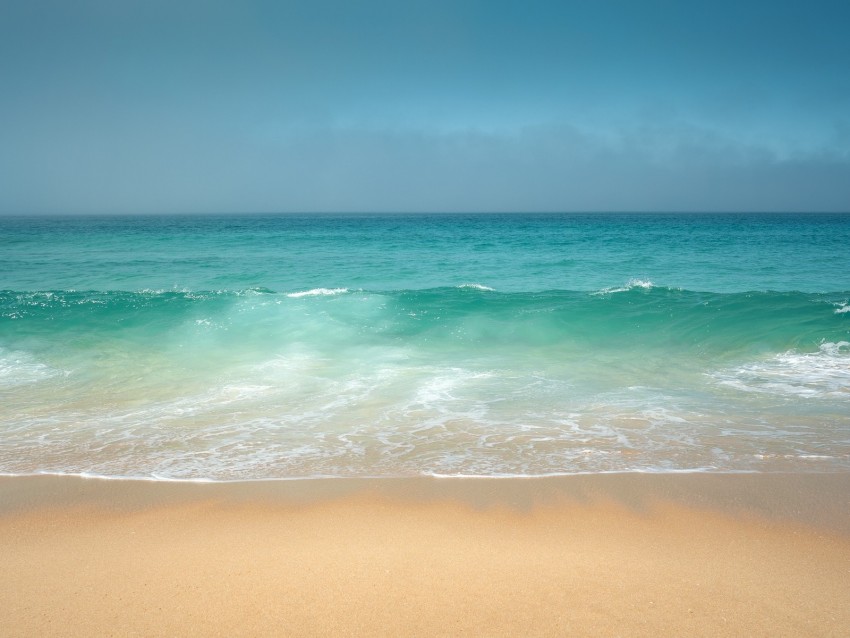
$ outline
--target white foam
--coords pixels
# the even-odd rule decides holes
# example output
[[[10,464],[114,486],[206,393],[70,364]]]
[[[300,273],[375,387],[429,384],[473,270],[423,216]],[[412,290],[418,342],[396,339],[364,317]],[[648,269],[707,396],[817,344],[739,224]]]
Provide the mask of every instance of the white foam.
[[[465,284],[458,285],[457,288],[462,289],[474,289],[482,291],[495,291],[495,289],[491,287],[476,283],[463,283]]]
[[[602,295],[626,292],[635,289],[641,289],[648,290],[654,288],[655,285],[652,281],[632,278],[623,286],[617,287],[611,287],[605,288],[590,294],[597,295]]]
[[[773,397],[736,397],[746,411],[729,410],[728,396],[709,396],[707,405],[692,394],[656,389],[648,385],[588,390],[560,369],[539,369],[540,362],[497,367],[474,360],[463,366],[412,357],[410,347],[361,349],[356,356],[337,358],[297,348],[265,355],[271,358],[219,370],[209,378],[188,379],[184,388],[176,375],[125,393],[121,383],[110,384],[110,402],[98,401],[96,393],[86,392],[81,374],[63,395],[47,383],[10,392],[16,402],[0,406],[5,445],[0,446],[0,472],[15,474],[56,472],[91,477],[187,481],[295,480],[324,477],[448,476],[490,478],[614,472],[749,471],[831,471],[850,467],[846,444],[847,411],[841,405],[835,419],[794,412],[790,403],[762,417],[761,404],[775,404]],[[816,352],[787,354],[818,370],[831,361],[847,374],[850,361],[850,342],[826,343]],[[734,383],[762,385],[735,369],[724,372]],[[772,358],[756,363],[771,370],[783,362]],[[850,399],[845,378],[841,397]]]
[[[341,294],[349,292],[347,288],[335,288],[331,289],[325,288],[316,288],[311,290],[288,293],[286,296],[290,298],[298,298],[312,296],[329,296]]]
[[[719,383],[746,392],[764,393],[807,398],[826,397],[850,397],[850,341],[822,343],[817,352],[802,353],[790,351],[777,355],[769,360],[752,363],[711,374]]]
[[[206,484],[276,483],[342,479],[347,480],[369,481],[418,478],[469,480],[540,479],[573,476],[596,475],[667,474],[687,474],[706,473],[730,475],[759,473],[755,470],[735,470],[721,469],[711,466],[698,466],[680,469],[656,468],[619,469],[605,470],[515,473],[507,472],[486,474],[444,473],[424,471],[413,473],[405,472],[386,474],[317,473],[300,475],[251,478],[177,477],[163,475],[156,473],[148,475],[111,475],[86,472],[46,471],[30,472],[0,472],[0,477],[17,478],[50,476],[76,478],[95,481],[134,482],[154,482]]]
[[[17,351],[8,351],[0,348],[0,387],[12,387],[31,384],[59,375],[59,371],[38,361],[28,353]]]
[[[836,314],[842,314],[850,312],[850,304],[849,306],[847,302],[840,304],[834,312]]]

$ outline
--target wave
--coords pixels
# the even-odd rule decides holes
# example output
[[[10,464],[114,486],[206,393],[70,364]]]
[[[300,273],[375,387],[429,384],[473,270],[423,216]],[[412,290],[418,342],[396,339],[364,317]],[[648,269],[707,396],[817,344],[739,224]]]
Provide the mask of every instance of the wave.
[[[595,295],[605,295],[631,291],[636,289],[649,290],[657,286],[652,281],[639,279],[630,279],[625,285],[621,286],[603,288],[593,293]]]
[[[349,292],[347,288],[335,288],[331,289],[327,288],[316,288],[305,291],[287,293],[286,296],[290,298],[296,298],[316,296],[331,296]]]
[[[15,351],[20,340],[70,332],[72,336],[103,335],[143,340],[185,329],[231,331],[230,346],[242,335],[247,339],[264,339],[268,343],[319,340],[331,344],[352,339],[369,342],[405,339],[422,342],[488,347],[587,344],[604,350],[656,347],[734,352],[742,348],[781,353],[795,349],[803,352],[816,351],[822,343],[848,341],[850,314],[845,311],[848,292],[814,294],[789,292],[709,293],[667,288],[641,281],[595,293],[559,290],[528,293],[498,292],[480,284],[466,284],[460,287],[374,292],[344,288],[316,288],[295,292],[280,293],[264,289],[245,291],[174,291],[110,292],[90,291],[0,292],[0,347]],[[489,293],[469,295],[471,290]]]
[[[481,291],[494,292],[495,289],[485,285],[476,283],[465,283],[457,286],[458,289],[473,289]]]

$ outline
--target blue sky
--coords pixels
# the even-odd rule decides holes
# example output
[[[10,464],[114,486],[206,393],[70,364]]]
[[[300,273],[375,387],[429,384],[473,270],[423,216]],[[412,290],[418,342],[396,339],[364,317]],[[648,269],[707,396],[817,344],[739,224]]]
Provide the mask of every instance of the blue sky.
[[[844,1],[632,2],[324,1],[4,0],[0,5],[0,213],[315,211],[381,211],[850,210],[850,3]]]

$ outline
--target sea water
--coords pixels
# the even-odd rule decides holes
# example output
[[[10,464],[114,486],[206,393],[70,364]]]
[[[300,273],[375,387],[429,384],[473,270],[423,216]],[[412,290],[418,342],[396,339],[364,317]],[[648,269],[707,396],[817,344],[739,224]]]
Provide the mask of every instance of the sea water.
[[[850,470],[850,215],[263,215],[0,218],[0,474],[56,473],[182,480],[237,480],[330,477],[460,476],[532,476],[594,472],[763,471],[822,472]]]

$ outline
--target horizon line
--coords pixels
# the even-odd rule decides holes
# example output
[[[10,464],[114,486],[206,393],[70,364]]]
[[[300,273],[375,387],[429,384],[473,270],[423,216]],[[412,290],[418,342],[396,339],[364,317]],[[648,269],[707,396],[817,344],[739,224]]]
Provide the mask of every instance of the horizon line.
[[[395,210],[380,210],[376,211],[364,210],[342,211],[327,210],[309,211],[182,211],[118,212],[94,211],[50,212],[46,211],[26,212],[10,212],[0,211],[0,217],[7,218],[36,217],[108,217],[225,216],[263,216],[310,215],[325,216],[408,215],[641,215],[845,215],[850,214],[850,209],[845,210],[660,210],[512,210],[508,211],[478,210],[454,210],[440,211],[418,210],[409,211]]]

